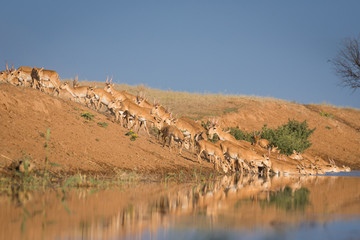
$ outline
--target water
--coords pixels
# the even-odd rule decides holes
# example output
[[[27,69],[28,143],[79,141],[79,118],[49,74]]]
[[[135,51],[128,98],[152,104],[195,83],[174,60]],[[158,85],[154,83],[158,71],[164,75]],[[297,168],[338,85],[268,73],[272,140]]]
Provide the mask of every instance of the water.
[[[310,177],[300,176],[265,178],[252,178],[244,176],[228,176],[213,182],[176,184],[177,183],[146,183],[127,185],[109,190],[87,189],[73,189],[65,194],[59,190],[50,190],[45,193],[37,192],[21,192],[10,197],[5,195],[0,196],[0,239],[270,239],[360,239],[360,172],[351,172],[332,175]]]

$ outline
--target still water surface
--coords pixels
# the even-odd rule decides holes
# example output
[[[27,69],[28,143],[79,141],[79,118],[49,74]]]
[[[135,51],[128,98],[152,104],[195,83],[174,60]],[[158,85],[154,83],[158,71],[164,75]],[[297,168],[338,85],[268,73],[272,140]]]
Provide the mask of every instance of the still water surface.
[[[61,190],[50,190],[45,193],[35,192],[21,192],[14,196],[0,196],[0,239],[360,239],[360,172],[352,172],[348,174],[341,173],[334,176],[301,176],[262,178],[257,178],[246,176],[226,176],[216,181],[204,183],[151,183],[127,184],[110,190],[72,189],[64,194]]]

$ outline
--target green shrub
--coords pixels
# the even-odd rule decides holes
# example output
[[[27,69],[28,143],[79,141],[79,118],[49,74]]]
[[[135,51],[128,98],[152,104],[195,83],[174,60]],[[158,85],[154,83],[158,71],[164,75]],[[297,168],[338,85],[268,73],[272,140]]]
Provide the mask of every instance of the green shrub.
[[[85,118],[87,120],[92,120],[95,116],[95,115],[89,112],[85,111],[81,112],[81,117]]]
[[[279,148],[281,153],[284,154],[291,155],[294,150],[301,153],[311,146],[311,142],[309,140],[310,135],[316,130],[314,129],[309,129],[306,120],[301,123],[295,120],[291,120],[289,119],[287,124],[280,126],[276,129],[267,128],[266,123],[263,127],[260,132],[254,132],[257,134],[261,133],[261,138],[269,140],[271,146],[275,146]],[[238,140],[245,140],[252,143],[254,142],[253,133],[249,133],[238,128],[230,128],[230,133]]]
[[[316,130],[314,129],[309,129],[306,120],[301,123],[295,120],[291,120],[289,119],[287,124],[280,126],[276,129],[268,129],[266,125],[262,128],[261,133],[261,137],[270,141],[270,145],[279,147],[281,153],[289,155],[293,154],[293,150],[300,153],[304,152],[308,148],[312,145],[309,139],[310,135]]]
[[[108,125],[108,123],[104,122],[98,122],[97,125],[101,127],[106,128]]]
[[[319,112],[320,115],[324,117],[331,118],[331,119],[334,118],[334,114],[333,116],[331,113],[320,111],[322,112]]]
[[[130,140],[133,141],[135,141],[138,137],[138,135],[134,132],[133,131],[132,129],[124,135],[129,136],[130,136]]]
[[[252,134],[245,131],[240,130],[238,127],[233,127],[231,128],[230,129],[230,134],[234,136],[237,140],[243,140],[253,143],[254,141],[253,136]]]

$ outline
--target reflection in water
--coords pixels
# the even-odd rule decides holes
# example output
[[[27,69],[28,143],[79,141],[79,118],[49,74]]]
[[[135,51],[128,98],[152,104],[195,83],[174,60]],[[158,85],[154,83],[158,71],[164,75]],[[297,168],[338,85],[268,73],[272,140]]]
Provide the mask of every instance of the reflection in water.
[[[288,186],[287,186],[282,190],[281,190],[274,192],[270,192],[270,195],[268,200],[262,200],[260,204],[264,207],[274,205],[278,208],[283,209],[287,211],[292,211],[299,210],[303,211],[305,210],[305,206],[309,204],[309,193],[310,193],[308,189],[303,187],[294,191]]]
[[[238,175],[224,177],[218,181],[196,184],[169,184],[149,183],[109,190],[74,189],[64,195],[61,191],[54,190],[45,193],[17,193],[10,197],[6,196],[0,197],[0,239],[118,239],[122,238],[155,239],[180,239],[203,238],[210,239],[237,238],[244,236],[260,239],[267,237],[278,239],[280,233],[286,237],[292,231],[296,239],[302,238],[299,231],[313,232],[333,224],[332,230],[339,228],[338,233],[348,228],[351,224],[341,225],[349,221],[360,229],[360,178],[351,177],[303,176],[264,178]]]

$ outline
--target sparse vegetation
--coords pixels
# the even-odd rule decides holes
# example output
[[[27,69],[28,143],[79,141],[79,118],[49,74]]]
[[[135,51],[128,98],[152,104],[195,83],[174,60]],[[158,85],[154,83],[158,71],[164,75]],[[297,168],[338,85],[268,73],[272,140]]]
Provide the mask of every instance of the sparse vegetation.
[[[130,140],[133,141],[134,141],[139,137],[135,132],[134,133],[132,129],[124,135],[129,136],[130,136]]]
[[[83,111],[82,113],[81,111],[81,117],[85,118],[87,120],[92,120],[95,116],[95,115],[87,111]]]
[[[104,122],[98,122],[97,125],[101,127],[106,128],[108,125],[108,123]]]
[[[234,112],[238,112],[238,108],[234,107],[232,107],[224,109],[223,113],[226,114],[227,113]]]
[[[334,118],[334,114],[333,116],[332,114],[327,112],[321,111],[319,114],[324,117],[331,118],[331,119]]]

